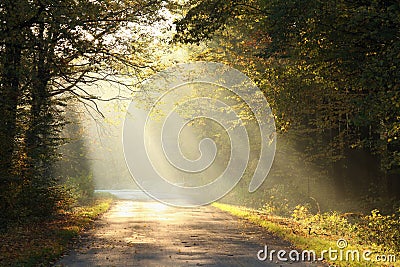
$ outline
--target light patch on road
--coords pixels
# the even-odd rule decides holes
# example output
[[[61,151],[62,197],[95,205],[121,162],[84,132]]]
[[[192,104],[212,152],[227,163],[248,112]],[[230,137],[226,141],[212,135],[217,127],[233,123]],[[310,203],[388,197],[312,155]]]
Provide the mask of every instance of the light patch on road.
[[[134,217],[135,213],[134,206],[134,202],[129,201],[125,201],[127,202],[124,202],[120,205],[118,206],[118,210],[115,212],[114,217],[123,218],[130,217]]]
[[[148,202],[150,203],[146,203],[147,208],[156,212],[163,212],[167,210],[170,207],[162,203],[156,202]]]

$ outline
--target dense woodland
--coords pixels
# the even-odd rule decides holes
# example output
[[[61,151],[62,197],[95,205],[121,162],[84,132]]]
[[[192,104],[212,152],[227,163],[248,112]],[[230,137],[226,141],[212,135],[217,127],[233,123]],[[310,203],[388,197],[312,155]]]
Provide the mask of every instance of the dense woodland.
[[[70,134],[62,134],[67,123],[74,120],[74,108],[77,102],[82,104],[86,109],[98,110],[96,101],[107,101],[100,95],[93,95],[87,88],[99,81],[114,81],[116,74],[139,75],[141,68],[147,68],[148,59],[141,59],[147,36],[141,32],[141,27],[154,24],[164,19],[160,10],[169,4],[164,1],[57,1],[52,0],[24,1],[5,0],[0,3],[1,26],[0,31],[0,118],[0,215],[0,226],[4,227],[10,222],[22,221],[27,218],[49,216],[61,207],[70,193],[64,186],[66,170],[61,171],[59,160],[66,160],[66,169],[71,165],[71,160],[65,159],[59,149],[62,144],[69,141],[78,142],[68,138]],[[70,126],[70,131],[76,132],[78,126]],[[78,143],[75,155],[81,155]],[[121,34],[125,30],[129,35]]]
[[[330,197],[330,208],[341,202],[386,206],[390,210],[397,209],[400,192],[400,143],[399,139],[400,121],[400,76],[399,65],[400,61],[399,22],[400,6],[398,1],[296,1],[212,1],[203,1],[188,11],[184,18],[178,21],[175,41],[184,43],[207,44],[207,48],[196,58],[221,61],[236,67],[251,77],[264,92],[274,112],[279,133],[277,158],[275,167],[281,171],[281,180],[290,176],[290,169],[279,168],[279,159],[284,167],[307,169],[308,162],[318,170],[319,176],[315,173],[310,175],[325,180],[325,185],[330,188],[322,191],[327,194],[305,192],[306,197],[318,197],[318,202]],[[296,185],[310,182],[304,179],[293,183],[292,189],[289,185],[281,193],[282,201],[297,190]],[[279,155],[279,143],[282,150],[287,154]],[[288,143],[293,150],[286,149]],[[278,173],[273,169],[271,175]]]
[[[5,0],[0,3],[0,224],[3,229],[12,222],[51,215],[62,207],[70,204],[71,191],[68,185],[81,176],[90,176],[90,170],[83,160],[85,152],[79,140],[79,116],[75,109],[77,103],[97,112],[97,101],[108,101],[86,89],[100,80],[117,82],[114,77],[121,75],[135,76],[138,80],[163,67],[148,49],[152,37],[142,32],[143,27],[163,21],[166,9],[177,16],[171,29],[177,32],[161,48],[183,47],[192,52],[190,60],[205,60],[222,62],[238,69],[250,77],[264,93],[275,115],[281,149],[277,153],[277,165],[272,171],[276,179],[273,187],[265,187],[255,195],[259,202],[270,201],[273,194],[282,196],[281,202],[293,193],[293,201],[306,201],[312,198],[322,203],[325,198],[309,188],[303,192],[295,186],[318,184],[326,186],[326,208],[334,208],[333,204],[345,201],[367,203],[367,209],[378,207],[393,213],[398,207],[400,191],[400,5],[398,1],[261,0],[257,1],[213,0],[180,2],[156,0],[131,1],[107,0]],[[316,174],[306,169],[294,178],[292,170],[312,166]],[[93,187],[88,179],[81,193],[89,195]],[[303,174],[311,175],[312,182],[299,179]],[[120,84],[129,89],[133,84]],[[234,194],[244,194],[239,188]],[[291,167],[286,170],[278,165]]]

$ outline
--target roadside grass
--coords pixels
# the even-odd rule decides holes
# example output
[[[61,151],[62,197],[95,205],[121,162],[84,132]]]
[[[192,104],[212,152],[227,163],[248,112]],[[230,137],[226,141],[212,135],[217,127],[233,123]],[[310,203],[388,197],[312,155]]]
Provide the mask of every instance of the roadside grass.
[[[400,258],[398,252],[395,252],[381,246],[369,245],[365,242],[358,240],[349,239],[349,235],[345,238],[348,244],[343,250],[343,260],[340,260],[340,250],[337,244],[337,240],[342,237],[334,234],[326,233],[319,235],[309,230],[312,228],[305,229],[305,225],[291,218],[285,218],[264,213],[258,210],[251,209],[244,207],[218,203],[213,203],[212,206],[236,216],[247,220],[264,228],[275,235],[290,242],[299,250],[312,250],[316,252],[316,257],[319,258],[322,251],[332,248],[332,250],[338,250],[338,260],[329,261],[323,260],[331,266],[355,267],[362,266],[392,266],[396,267],[400,266],[400,261],[384,263],[373,261],[365,261],[362,256],[367,249],[373,253],[369,256],[372,260],[378,255],[395,255],[396,259]],[[360,254],[360,261],[353,260],[350,255],[346,261],[346,251],[357,250]],[[328,258],[328,253],[326,253],[324,258]]]
[[[55,217],[45,221],[38,221],[28,224],[20,226],[16,226],[3,233],[0,233],[0,266],[48,266],[56,260],[67,250],[74,238],[77,238],[82,231],[89,226],[101,215],[109,209],[113,201],[112,197],[95,195],[94,199],[83,206],[76,207],[69,211],[62,211]]]

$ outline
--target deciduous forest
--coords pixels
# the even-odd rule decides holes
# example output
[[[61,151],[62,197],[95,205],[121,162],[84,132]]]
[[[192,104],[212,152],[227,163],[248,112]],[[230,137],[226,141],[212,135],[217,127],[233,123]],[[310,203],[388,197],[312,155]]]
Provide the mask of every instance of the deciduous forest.
[[[283,143],[287,141],[301,156],[301,165],[306,166],[309,162],[326,174],[325,178],[331,181],[329,190],[337,203],[347,199],[360,199],[369,197],[375,200],[382,199],[390,206],[399,196],[400,189],[399,180],[399,78],[398,7],[398,2],[382,1],[305,1],[257,1],[244,3],[239,1],[204,1],[189,11],[184,18],[177,22],[177,34],[174,40],[185,43],[207,44],[209,49],[196,56],[200,59],[220,60],[236,67],[251,77],[264,92],[274,112],[278,130]],[[290,155],[285,155],[285,159],[290,166]]]
[[[348,238],[357,238],[399,253],[400,246],[400,2],[396,0],[249,0],[137,0],[1,0],[0,7],[0,229],[2,235],[8,235],[18,227],[69,216],[75,208],[96,203],[94,189],[100,188],[93,173],[84,130],[85,116],[92,113],[93,120],[106,121],[101,107],[102,103],[134,99],[137,86],[149,76],[174,64],[195,61],[207,61],[223,63],[244,73],[261,89],[274,115],[277,134],[277,148],[273,165],[267,179],[257,191],[250,194],[248,188],[259,149],[259,140],[251,139],[252,154],[248,168],[239,184],[221,202],[257,209],[266,214],[291,218],[304,226],[306,232],[329,233],[333,224],[337,235],[351,232]],[[106,89],[111,85],[129,93],[108,97],[92,88]],[[214,132],[211,124],[200,129],[203,136]]]

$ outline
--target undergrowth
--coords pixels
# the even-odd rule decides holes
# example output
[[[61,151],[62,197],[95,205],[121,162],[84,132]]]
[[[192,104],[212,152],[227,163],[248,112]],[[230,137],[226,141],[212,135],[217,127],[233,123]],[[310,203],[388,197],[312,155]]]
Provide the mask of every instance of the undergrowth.
[[[7,231],[0,233],[0,266],[48,266],[60,256],[66,250],[73,239],[78,237],[80,233],[102,214],[108,210],[112,202],[112,198],[96,197],[82,206],[77,206],[70,210],[61,210],[57,216],[45,220],[32,222],[28,224],[20,224],[10,228]]]
[[[343,250],[345,252],[349,250],[358,250],[361,256],[364,251],[371,251],[370,261],[365,261],[360,256],[360,261],[343,258],[343,260],[328,260],[326,256],[324,261],[337,266],[400,266],[399,260],[395,262],[395,259],[400,259],[400,222],[399,215],[400,211],[390,215],[383,215],[377,210],[373,210],[370,214],[366,215],[350,213],[328,212],[314,214],[310,212],[308,206],[297,205],[292,212],[290,217],[281,217],[272,212],[277,209],[268,205],[259,210],[225,204],[215,203],[213,205],[218,208],[240,217],[247,219],[265,228],[276,235],[290,242],[300,250],[313,250],[319,253],[330,248],[340,250],[337,243],[338,240],[345,240],[346,246]],[[376,258],[380,256],[387,257],[386,262],[378,262]]]

